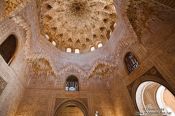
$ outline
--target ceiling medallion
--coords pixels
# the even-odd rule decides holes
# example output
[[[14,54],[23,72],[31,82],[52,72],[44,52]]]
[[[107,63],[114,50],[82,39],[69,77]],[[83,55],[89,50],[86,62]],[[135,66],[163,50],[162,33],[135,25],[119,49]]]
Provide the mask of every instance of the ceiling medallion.
[[[40,23],[41,33],[56,47],[63,51],[65,51],[68,49],[66,48],[71,49],[71,52],[82,53],[90,51],[92,47],[97,48],[99,43],[104,44],[108,41],[110,35],[114,28],[114,25],[116,21],[116,16],[115,9],[113,4],[113,0],[59,0],[44,0],[37,4],[39,5],[40,11]],[[80,52],[75,52],[78,51]]]
[[[68,13],[70,13],[71,16],[72,14],[73,18],[75,15],[76,18],[80,18],[86,15],[87,12],[89,11],[87,7],[87,3],[85,2],[75,2],[71,4],[70,4],[69,8]]]

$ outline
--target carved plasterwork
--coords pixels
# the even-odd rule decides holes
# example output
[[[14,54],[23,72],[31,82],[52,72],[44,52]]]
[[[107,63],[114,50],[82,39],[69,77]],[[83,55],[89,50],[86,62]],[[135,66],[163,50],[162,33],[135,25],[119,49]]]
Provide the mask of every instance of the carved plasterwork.
[[[158,25],[164,22],[168,23],[166,21],[168,18],[169,13],[173,13],[174,11],[175,10],[167,6],[166,5],[172,3],[172,6],[174,2],[170,0],[171,1],[149,0],[151,1],[139,0],[129,0],[129,4],[127,10],[127,15],[130,22],[140,42],[144,44],[146,40],[144,39],[143,38],[147,35],[145,34],[150,33],[151,34],[155,32],[153,24],[157,24]],[[164,18],[167,17],[167,19]],[[162,27],[160,26],[159,26],[160,28]],[[165,5],[163,5],[164,3]],[[159,2],[156,2],[157,1]],[[157,28],[158,30],[158,27]],[[151,44],[151,41],[150,42]]]
[[[78,76],[79,77],[88,78],[86,79],[90,78],[94,77],[94,76],[98,78],[101,78],[110,77],[109,75],[113,74],[110,72],[114,71],[115,68],[116,70],[117,64],[115,63],[111,63],[107,61],[103,60],[98,60],[94,62],[92,66],[89,67],[89,69],[85,69],[87,70],[81,68],[81,67],[74,64],[75,65],[71,64],[67,65],[61,68],[58,72],[58,73],[60,76],[68,73],[68,74],[72,75],[70,74],[74,74]]]
[[[51,77],[49,76],[55,77],[55,74],[48,60],[44,58],[39,58],[41,59],[30,60],[26,61],[28,62],[28,70],[29,68],[28,73],[31,73],[29,74],[37,77],[41,77],[42,79],[42,76],[46,76]]]
[[[51,66],[49,61],[44,58],[39,58],[35,59],[27,59],[28,63],[29,70],[28,70],[30,75],[34,75],[29,77],[37,76],[35,77],[37,77],[49,75],[56,77],[61,77],[66,74],[69,75],[74,74],[72,75],[77,75],[77,77],[79,77],[86,78],[86,79],[94,77],[101,78],[106,78],[111,76],[112,72],[117,69],[116,68],[117,64],[113,64],[103,60],[94,62],[93,66],[89,67],[91,69],[85,70],[81,68],[81,67],[74,64],[71,64],[64,66],[61,68],[57,70],[54,70],[55,66]]]
[[[151,32],[150,25],[149,27],[149,23],[152,19],[154,21],[156,19],[162,21],[163,19],[160,12],[162,11],[166,11],[167,8],[168,10],[171,5],[172,8],[175,3],[173,0],[168,1],[156,0],[144,1],[146,0],[129,0],[129,4],[127,10],[127,15],[130,22],[134,30],[140,41],[141,43],[141,39],[145,30]],[[165,6],[166,4],[167,6]],[[168,5],[169,7],[167,7]]]
[[[5,4],[4,2],[5,8],[5,14],[8,14],[14,11],[16,11],[14,10],[26,0],[5,0]]]
[[[90,75],[89,78],[95,77],[102,78],[108,78],[112,76],[113,72],[115,72],[116,69],[115,66],[110,65],[106,64],[98,64],[93,70]]]
[[[40,22],[41,32],[44,36],[46,35],[50,42],[55,42],[56,44],[55,46],[60,49],[64,51],[68,48],[72,48],[72,50],[78,49],[81,51],[79,52],[84,52],[89,51],[91,46],[95,46],[96,47],[99,42],[104,43],[109,39],[110,34],[113,30],[114,28],[114,24],[116,20],[116,16],[115,9],[113,4],[113,0],[68,0],[70,1],[64,0],[59,0],[61,1],[53,0],[40,0],[39,2],[38,0],[38,5],[40,12]]]
[[[1,95],[7,84],[7,83],[1,76],[0,78],[0,95]]]
[[[72,64],[65,66],[63,68],[62,67],[58,73],[60,76],[68,73],[69,75],[73,75],[71,74],[76,75],[79,77],[86,77],[87,76],[86,71],[85,71],[81,68],[75,65],[70,65]]]
[[[0,3],[3,4],[3,8],[0,14],[1,16],[0,17],[0,21],[7,17],[12,16],[14,15],[27,5],[27,3],[28,3],[32,0],[5,0]]]
[[[148,2],[141,0],[130,0],[130,3],[127,10],[127,14],[130,22],[133,27],[133,28],[136,33],[139,39],[140,37],[141,39],[142,33],[143,31],[146,26],[148,20],[151,16],[152,14],[153,16],[154,11],[152,7],[149,2]]]
[[[29,52],[30,47],[29,43],[30,45],[30,40],[32,35],[31,28],[30,26],[22,16],[13,16],[12,19],[16,24],[24,29],[25,33],[26,42],[25,43],[25,54],[26,58]]]

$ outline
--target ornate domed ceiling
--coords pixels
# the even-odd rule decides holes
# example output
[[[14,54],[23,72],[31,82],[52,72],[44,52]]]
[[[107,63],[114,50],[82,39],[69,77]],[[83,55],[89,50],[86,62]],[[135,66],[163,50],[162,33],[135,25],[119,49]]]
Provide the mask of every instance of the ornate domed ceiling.
[[[69,52],[77,52],[75,51],[82,53],[94,50],[96,48],[101,47],[104,43],[108,41],[110,35],[114,28],[114,25],[116,21],[116,15],[115,8],[113,4],[113,0],[40,0],[38,4],[38,5],[40,12],[40,21],[41,33],[55,46],[63,51],[69,50]],[[102,44],[98,46],[99,42],[100,43]]]

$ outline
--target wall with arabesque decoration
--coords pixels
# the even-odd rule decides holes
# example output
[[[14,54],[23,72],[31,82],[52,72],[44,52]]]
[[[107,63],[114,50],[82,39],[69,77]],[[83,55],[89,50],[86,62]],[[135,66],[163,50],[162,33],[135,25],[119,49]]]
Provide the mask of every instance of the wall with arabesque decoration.
[[[157,2],[150,2],[142,1],[138,4],[137,1],[130,3],[126,0],[126,1],[117,0],[116,3],[118,18],[115,29],[107,45],[93,53],[78,56],[62,53],[52,46],[45,40],[40,41],[45,38],[39,35],[39,28],[36,14],[30,11],[36,10],[34,2],[26,6],[18,13],[13,16],[9,14],[7,20],[0,20],[0,43],[2,43],[8,35],[12,33],[16,35],[20,43],[16,57],[9,67],[0,57],[0,75],[7,83],[5,88],[0,97],[0,112],[2,116],[10,115],[8,116],[20,115],[45,116],[53,115],[56,109],[56,106],[62,102],[67,100],[74,99],[82,102],[87,108],[90,115],[94,115],[95,111],[99,111],[100,115],[109,116],[114,116],[118,115],[123,116],[134,115],[136,111],[130,91],[129,87],[134,81],[138,79],[154,66],[173,89],[171,90],[175,90],[174,86],[175,82],[174,76],[175,74],[175,58],[175,39],[175,21],[174,23],[175,15],[175,10]],[[72,74],[76,75],[78,77],[80,84],[80,92],[65,92],[65,78]],[[128,75],[127,69],[124,63],[124,57],[127,52],[131,52],[135,55],[139,62],[139,67]],[[38,64],[36,63],[37,59],[43,59],[47,60]],[[36,72],[31,70],[33,65],[33,61],[35,66],[33,69],[37,68]],[[74,59],[78,59],[76,58],[81,59],[82,63]],[[150,9],[152,13],[148,13],[151,12],[144,9]],[[39,65],[44,66],[44,68],[38,67]],[[131,22],[134,20],[138,20],[135,22]],[[101,56],[101,60],[97,55]],[[96,61],[100,59],[100,63]],[[49,70],[49,74],[45,72]],[[145,7],[141,7],[142,4]]]

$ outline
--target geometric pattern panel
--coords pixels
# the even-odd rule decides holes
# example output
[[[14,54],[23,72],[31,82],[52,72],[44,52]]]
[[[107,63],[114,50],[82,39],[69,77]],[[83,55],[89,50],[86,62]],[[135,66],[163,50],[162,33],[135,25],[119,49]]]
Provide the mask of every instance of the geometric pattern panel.
[[[7,84],[7,83],[1,76],[0,78],[0,95],[1,95]]]

